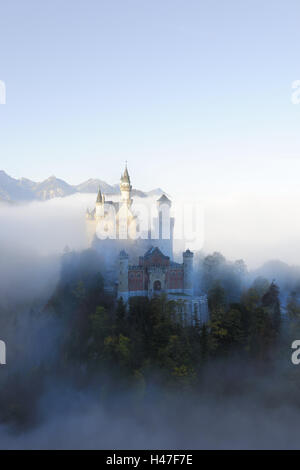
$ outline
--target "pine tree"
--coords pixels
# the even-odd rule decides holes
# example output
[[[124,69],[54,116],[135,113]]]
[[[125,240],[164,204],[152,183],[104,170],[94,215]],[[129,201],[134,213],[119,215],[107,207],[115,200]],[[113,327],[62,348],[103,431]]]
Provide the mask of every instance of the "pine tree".
[[[272,322],[273,327],[277,335],[280,331],[281,317],[281,313],[279,295],[279,289],[273,280],[267,292],[263,295],[262,300],[262,306],[266,308],[270,311]]]

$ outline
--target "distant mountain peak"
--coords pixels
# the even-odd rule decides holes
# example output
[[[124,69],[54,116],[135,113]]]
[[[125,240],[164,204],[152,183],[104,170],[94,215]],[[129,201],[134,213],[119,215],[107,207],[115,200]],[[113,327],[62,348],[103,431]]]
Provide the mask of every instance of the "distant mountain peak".
[[[117,184],[111,185],[100,179],[91,178],[78,185],[71,185],[63,180],[58,178],[54,175],[52,175],[42,182],[35,182],[27,178],[15,179],[6,174],[4,170],[0,170],[0,199],[7,201],[22,202],[36,200],[46,200],[58,197],[65,197],[75,193],[97,193],[99,186],[104,194],[111,195],[120,193],[119,185]],[[154,196],[160,196],[163,194],[167,194],[160,188],[158,188],[148,192],[144,192],[137,189],[133,189],[133,195],[141,197]]]

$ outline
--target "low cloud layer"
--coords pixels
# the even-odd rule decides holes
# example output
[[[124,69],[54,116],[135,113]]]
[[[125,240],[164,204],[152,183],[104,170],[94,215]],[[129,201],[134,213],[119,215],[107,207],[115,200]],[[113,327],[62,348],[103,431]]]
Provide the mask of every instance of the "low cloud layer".
[[[162,390],[156,390],[141,404],[138,397],[133,402],[116,388],[110,403],[104,404],[101,399],[101,379],[83,391],[66,380],[54,380],[50,377],[37,402],[37,422],[27,429],[15,429],[5,423],[0,426],[0,447],[5,449],[20,448],[197,448],[297,448],[300,429],[298,389],[285,375],[285,368],[289,360],[288,356],[285,365],[278,364],[276,371],[266,370],[262,375],[239,364],[213,366],[205,375],[198,396],[182,396],[178,407],[178,397],[168,397],[167,403]],[[48,363],[59,357],[63,335],[59,323],[51,317],[41,315],[44,306],[54,290],[60,274],[60,257],[66,245],[75,250],[86,248],[85,225],[85,208],[94,204],[95,195],[75,195],[68,198],[17,206],[0,207],[0,337],[8,342],[8,364],[0,368],[0,380],[4,383],[7,376],[29,371],[44,361]],[[250,264],[276,257],[297,262],[296,247],[291,242],[298,229],[297,222],[290,239],[284,239],[284,234],[291,230],[295,207],[284,212],[284,204],[275,206],[264,219],[263,214],[266,208],[263,204],[254,211],[255,201],[223,201],[222,205],[211,203],[206,209],[206,248],[216,249],[233,258],[245,258]],[[23,392],[16,390],[16,397]]]
[[[293,402],[295,397],[288,396],[289,384],[279,379],[281,372],[265,373],[265,377],[255,375],[251,369],[233,361],[229,367],[222,363],[223,377],[218,379],[219,368],[206,370],[206,377],[198,396],[185,394],[179,396],[164,398],[162,391],[153,389],[152,396],[140,403],[137,397],[133,404],[127,396],[116,389],[109,402],[104,405],[99,398],[101,391],[101,383],[87,391],[77,391],[59,383],[51,384],[40,400],[39,409],[41,416],[41,424],[34,428],[16,434],[6,427],[0,427],[0,436],[1,448],[8,449],[22,448],[35,449],[168,449],[294,449],[299,447],[300,413]]]

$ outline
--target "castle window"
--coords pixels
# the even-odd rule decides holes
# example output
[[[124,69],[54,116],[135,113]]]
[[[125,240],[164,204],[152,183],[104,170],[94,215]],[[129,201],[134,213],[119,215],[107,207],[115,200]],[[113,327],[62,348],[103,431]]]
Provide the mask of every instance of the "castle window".
[[[160,291],[161,289],[161,282],[158,280],[156,280],[153,285],[154,292],[155,291]]]

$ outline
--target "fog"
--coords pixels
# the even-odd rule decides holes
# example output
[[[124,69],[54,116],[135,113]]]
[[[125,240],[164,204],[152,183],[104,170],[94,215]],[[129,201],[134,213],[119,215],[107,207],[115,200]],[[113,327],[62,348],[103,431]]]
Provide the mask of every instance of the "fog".
[[[182,393],[166,399],[163,390],[153,388],[143,402],[137,398],[133,406],[130,396],[116,388],[110,400],[101,401],[102,377],[85,388],[75,386],[73,380],[49,377],[41,389],[35,403],[29,393],[28,410],[34,409],[34,422],[25,429],[17,429],[9,423],[0,424],[0,447],[4,449],[21,448],[178,448],[299,448],[300,416],[297,383],[286,378],[286,369],[289,359],[287,351],[286,363],[277,362],[271,371],[267,367],[261,374],[234,357],[231,362],[213,364],[204,371],[202,385],[197,394]],[[13,390],[19,399],[30,384],[30,371],[40,364],[50,364],[60,360],[60,348],[64,340],[64,325],[43,310],[60,277],[60,257],[66,247],[79,251],[87,247],[85,228],[85,208],[94,206],[95,196],[87,194],[24,205],[13,205],[0,207],[0,338],[7,342],[7,366],[0,366],[1,393],[5,395],[6,379],[20,375],[22,386]],[[274,257],[296,265],[299,255],[297,236],[300,226],[295,217],[296,205],[285,207],[284,201],[269,204],[248,199],[242,201],[222,200],[204,204],[204,249],[208,252],[217,250],[232,259],[243,258],[251,268]]]
[[[220,251],[229,259],[244,259],[247,265],[253,269],[271,259],[277,259],[290,264],[300,264],[300,220],[297,216],[298,206],[298,199],[280,194],[263,198],[244,195],[218,198],[196,199],[174,197],[171,215],[175,217],[175,238],[179,239],[175,244],[175,250],[182,249],[182,211],[194,206],[194,218],[197,222],[198,231],[194,230],[193,237],[187,240],[185,245],[195,250],[202,250],[206,253]],[[96,194],[77,194],[64,198],[58,198],[43,202],[37,202],[21,205],[0,206],[0,245],[5,252],[4,246],[15,251],[22,250],[26,253],[35,253],[46,255],[62,252],[66,246],[77,251],[87,246],[85,227],[85,211],[88,206],[91,210],[95,205]],[[145,198],[134,197],[134,207],[145,205],[155,211],[157,197]],[[107,196],[107,200],[116,200],[116,196]]]
[[[40,424],[24,432],[16,433],[7,427],[0,427],[0,447],[7,449],[25,448],[32,449],[184,449],[294,449],[299,447],[300,418],[298,393],[283,380],[282,371],[278,369],[260,376],[254,375],[253,370],[234,359],[230,366],[220,363],[211,368],[206,369],[202,387],[198,395],[185,393],[166,399],[160,390],[152,389],[150,397],[141,403],[137,402],[133,405],[126,393],[115,391],[110,401],[103,404],[99,400],[101,384],[87,392],[76,391],[65,384],[58,383],[50,384],[39,402]],[[232,393],[228,397],[228,387]],[[287,396],[292,390],[293,396]]]
[[[86,246],[84,218],[86,206],[90,201],[91,197],[80,195],[76,195],[66,198],[57,198],[42,202],[33,202],[26,204],[19,204],[3,206],[0,207],[0,242],[2,246],[10,246],[16,249],[32,252],[44,255],[62,252],[66,245],[73,249],[81,249]],[[91,196],[95,201],[95,195]]]
[[[0,206],[0,293],[2,307],[7,302],[14,302],[22,304],[35,298],[47,298],[53,290],[59,276],[60,262],[59,258],[67,244],[71,249],[83,249],[86,245],[84,225],[82,221],[84,217],[83,208],[75,198],[70,200],[56,199],[45,202],[33,202],[28,204]]]
[[[205,251],[212,251],[216,250],[221,252],[230,259],[236,259],[243,258],[250,268],[255,268],[271,259],[277,259],[293,265],[300,264],[300,252],[299,248],[300,232],[300,220],[298,216],[299,204],[299,197],[288,196],[279,192],[278,194],[267,194],[264,199],[259,195],[228,197],[207,200],[205,208]]]

